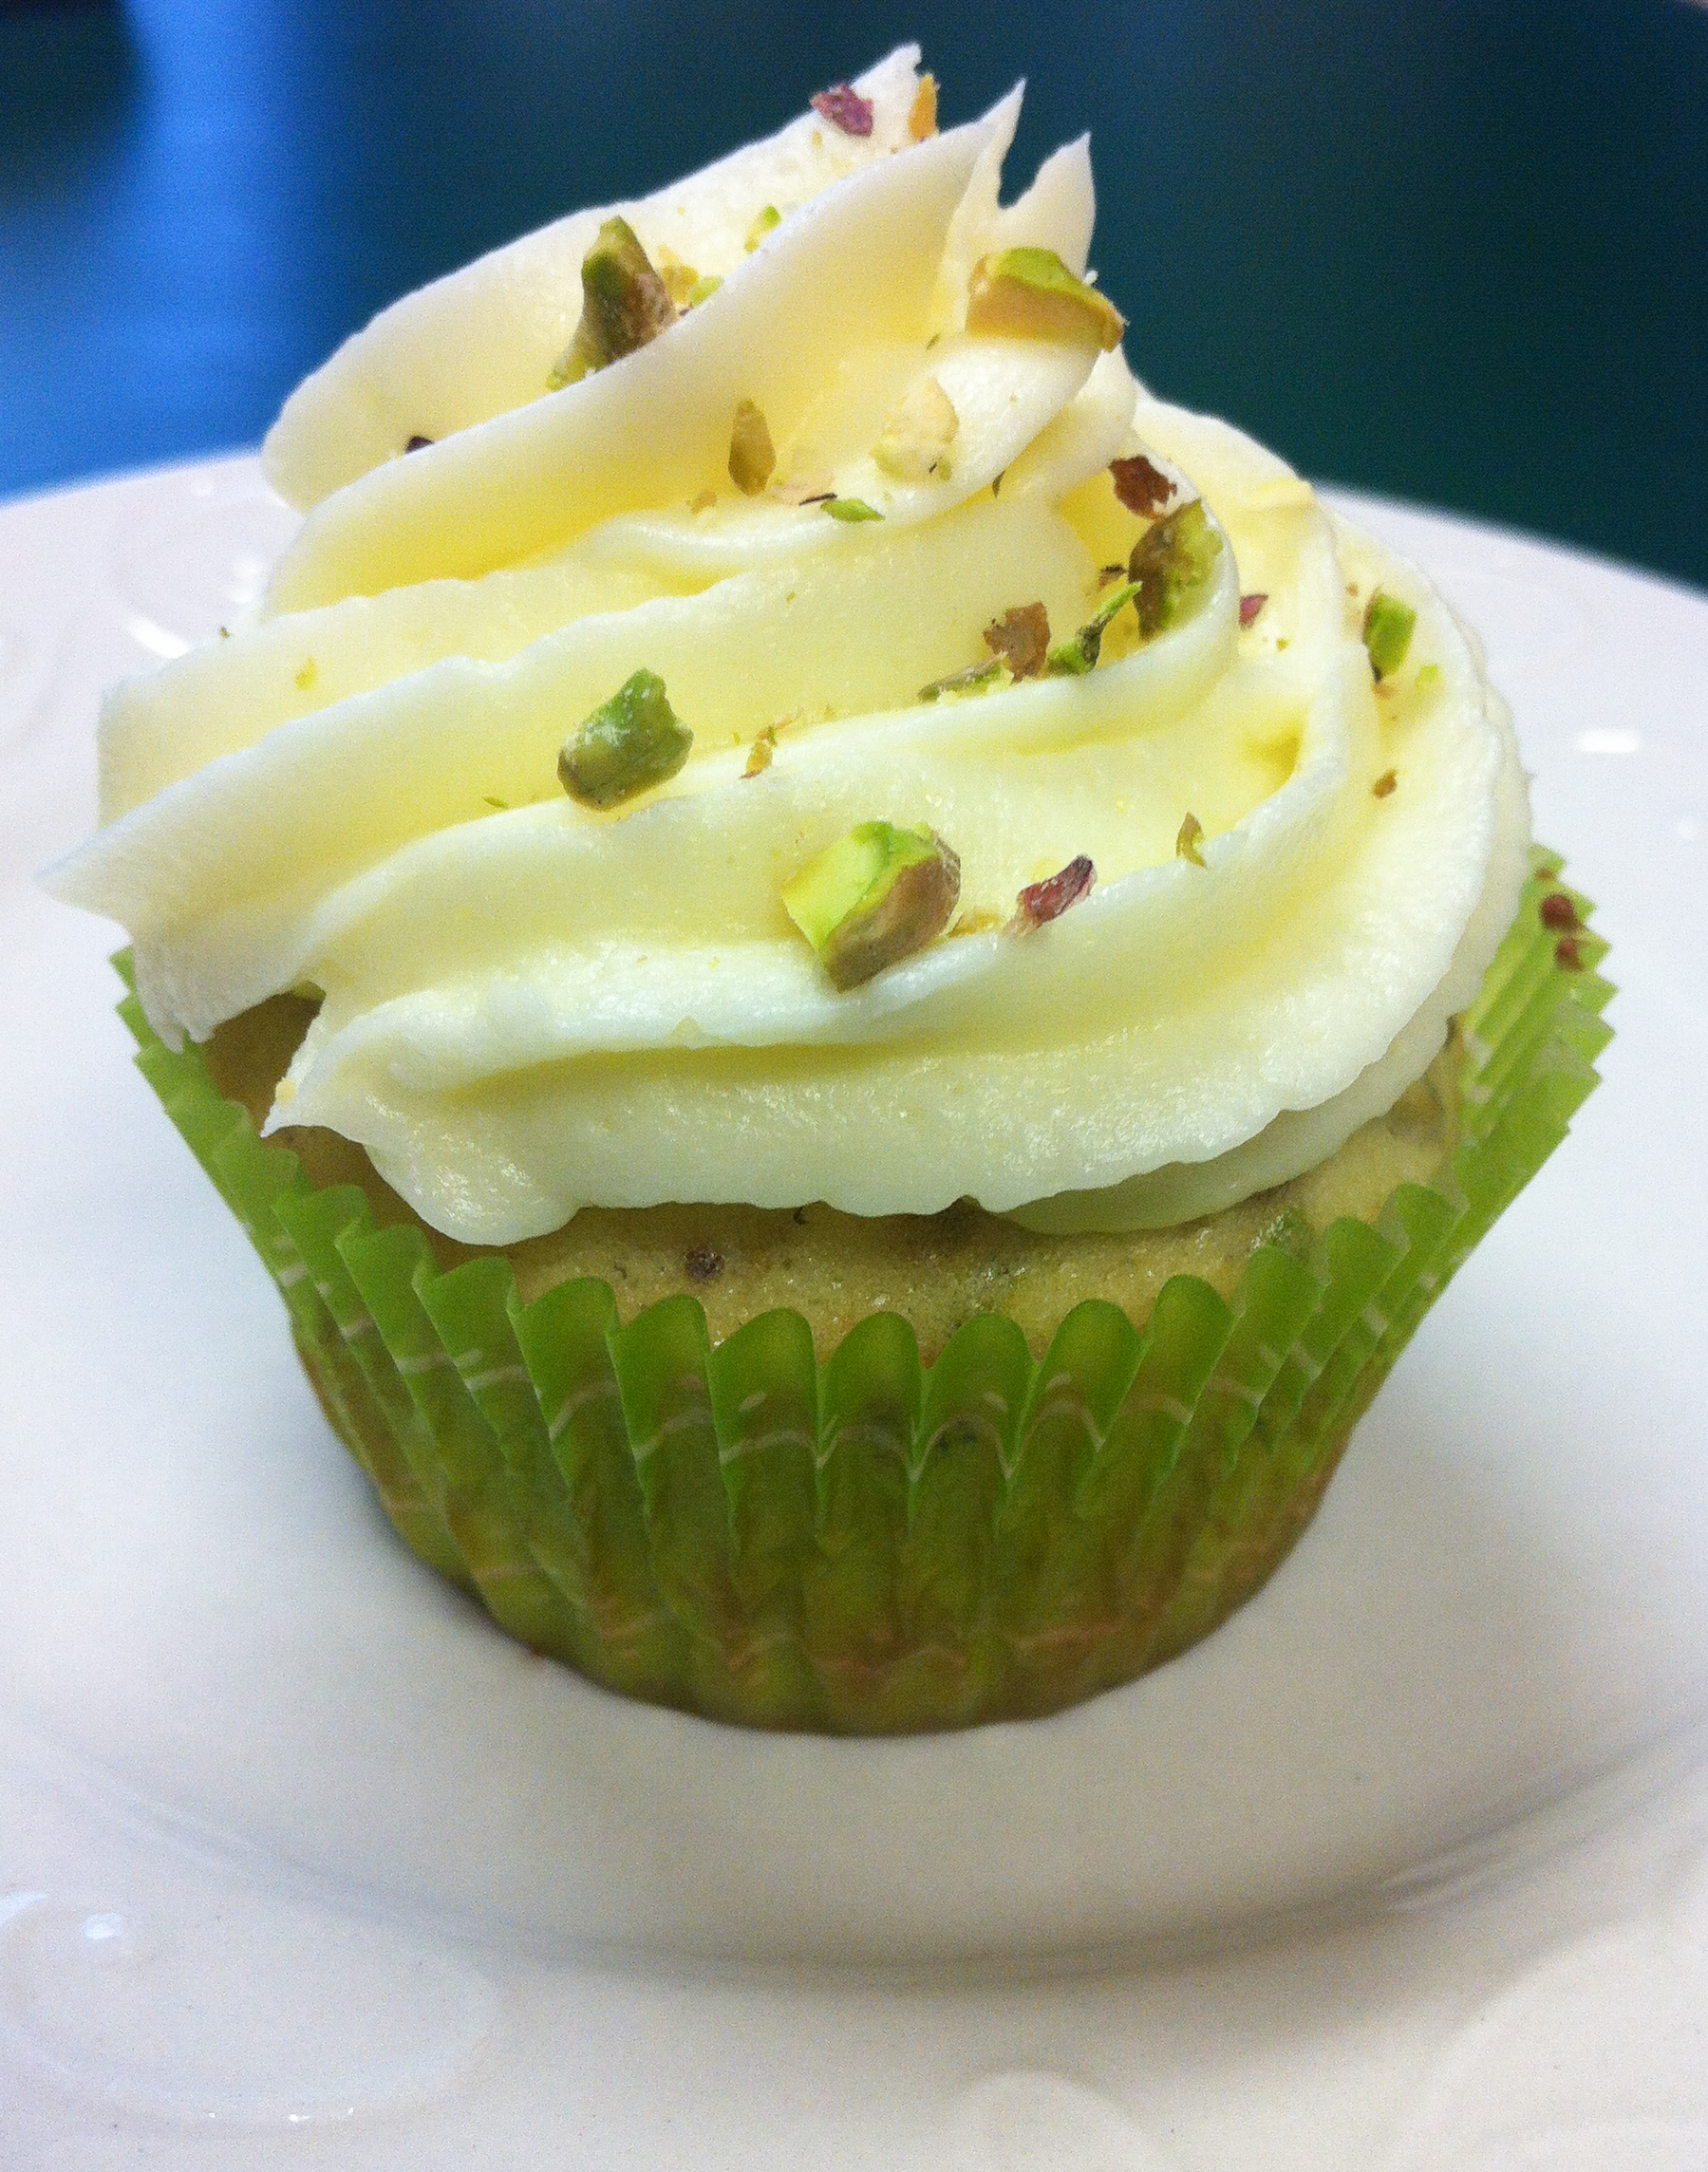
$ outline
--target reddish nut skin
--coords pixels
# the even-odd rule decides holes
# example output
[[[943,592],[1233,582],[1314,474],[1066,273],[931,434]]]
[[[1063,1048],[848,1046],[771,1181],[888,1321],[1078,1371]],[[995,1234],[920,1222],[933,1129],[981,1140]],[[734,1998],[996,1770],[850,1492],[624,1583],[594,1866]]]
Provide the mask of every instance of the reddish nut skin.
[[[1239,621],[1242,628],[1248,627],[1262,611],[1268,599],[1267,592],[1251,592],[1241,596],[1239,608]]]
[[[812,95],[810,103],[825,120],[848,135],[859,138],[871,137],[873,124],[873,107],[846,83],[839,83]]]
[[[1581,923],[1575,906],[1569,896],[1557,890],[1543,900],[1539,908],[1539,917],[1543,925],[1552,929],[1569,931],[1579,929]]]
[[[1555,947],[1555,962],[1564,969],[1575,971],[1584,969],[1585,963],[1580,943],[1576,937],[1567,935],[1560,938]]]
[[[1130,511],[1143,517],[1153,517],[1163,510],[1173,493],[1173,483],[1145,456],[1141,454],[1117,459],[1109,464],[1117,500]]]
[[[1009,927],[1016,932],[1025,932],[1052,922],[1089,894],[1095,881],[1095,866],[1087,855],[1078,856],[1055,875],[1024,888],[1018,895],[1015,913]]]
[[[1043,671],[1050,644],[1050,630],[1047,609],[1041,601],[1008,609],[1003,619],[987,627],[983,637],[987,646],[1006,663],[1016,680],[1038,675]]]

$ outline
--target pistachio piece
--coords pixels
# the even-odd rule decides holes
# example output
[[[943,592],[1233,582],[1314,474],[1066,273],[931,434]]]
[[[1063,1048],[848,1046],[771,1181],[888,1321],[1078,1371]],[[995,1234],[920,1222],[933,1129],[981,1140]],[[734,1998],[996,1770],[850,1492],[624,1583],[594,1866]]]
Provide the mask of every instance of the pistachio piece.
[[[1051,877],[1023,888],[1017,895],[1015,911],[1005,929],[1010,934],[1024,934],[1056,919],[1089,894],[1095,882],[1095,866],[1090,857],[1080,854]]]
[[[723,279],[718,274],[704,274],[698,278],[688,291],[683,306],[685,309],[697,307],[707,299],[721,288]]]
[[[936,701],[940,696],[991,690],[1000,683],[1008,683],[1010,676],[1004,658],[997,656],[977,663],[928,683],[920,689],[918,698],[924,702]]]
[[[910,140],[916,143],[925,140],[937,132],[937,85],[933,75],[927,71],[919,80],[908,118],[908,132]]]
[[[744,778],[753,778],[767,770],[774,759],[779,727],[774,723],[765,727],[753,741],[742,774]]]
[[[1377,681],[1398,669],[1406,658],[1417,615],[1412,608],[1380,588],[1369,598],[1362,623],[1362,636]]]
[[[1153,518],[1162,513],[1174,490],[1172,480],[1143,454],[1112,460],[1110,470],[1117,497],[1124,507],[1142,517]]]
[[[835,985],[843,991],[859,985],[886,967],[923,948],[948,927],[960,894],[960,864],[957,855],[927,826],[904,830],[880,819],[859,824],[806,865],[781,891],[784,909],[812,945]]]
[[[414,453],[420,450],[429,448],[436,441],[418,432],[409,436],[404,448],[405,453]]]
[[[1189,812],[1185,816],[1178,832],[1175,843],[1175,856],[1200,868],[1206,865],[1200,848],[1204,833],[1202,826],[1197,817]]]
[[[1094,288],[1075,275],[1054,251],[1025,245],[985,256],[974,266],[969,284],[967,329],[970,334],[1031,337],[1112,350],[1118,345],[1125,322],[1110,302]]]
[[[754,253],[770,233],[781,223],[781,215],[775,205],[765,204],[759,212],[751,222],[744,237],[743,248],[746,253]]]
[[[1105,597],[1090,620],[1072,636],[1048,649],[1046,667],[1050,675],[1081,675],[1093,669],[1098,661],[1103,632],[1124,606],[1138,596],[1139,589],[1130,580]]]
[[[836,520],[848,523],[881,520],[885,516],[865,501],[852,496],[846,497],[832,496],[823,501],[825,512]]]
[[[1040,675],[1044,667],[1050,641],[1050,630],[1046,607],[1040,601],[1025,606],[1012,608],[985,630],[984,638],[987,646],[1005,663],[1016,680]]]
[[[903,480],[919,480],[932,475],[948,479],[948,449],[958,430],[960,418],[936,377],[929,377],[912,384],[890,412],[873,453],[876,465],[886,473]]]
[[[812,95],[810,103],[827,121],[846,134],[860,138],[871,137],[873,124],[873,106],[847,83],[839,83]]]
[[[1384,798],[1392,795],[1397,788],[1398,775],[1394,768],[1389,768],[1375,779],[1372,786],[1373,796],[1379,798]]]
[[[1128,565],[1129,581],[1138,588],[1136,607],[1141,631],[1147,638],[1174,625],[1182,615],[1191,595],[1205,584],[1221,549],[1221,535],[1209,521],[1201,500],[1194,498],[1153,524],[1135,544]]]
[[[776,454],[769,429],[761,410],[749,399],[740,400],[733,420],[727,469],[739,491],[752,497],[762,492],[776,466]]]
[[[1242,629],[1249,627],[1260,614],[1268,599],[1267,591],[1242,593],[1239,605],[1239,622]]]
[[[680,309],[690,306],[694,290],[700,283],[700,273],[666,245],[660,245],[657,253],[657,268],[658,274],[671,301]]]
[[[606,220],[582,264],[583,310],[573,340],[548,380],[551,389],[559,389],[646,346],[675,320],[677,308],[630,226],[618,215]]]
[[[594,710],[564,743],[558,758],[558,777],[569,796],[585,806],[610,807],[675,775],[686,761],[694,734],[675,717],[666,698],[663,680],[644,667],[632,674],[610,699]]]

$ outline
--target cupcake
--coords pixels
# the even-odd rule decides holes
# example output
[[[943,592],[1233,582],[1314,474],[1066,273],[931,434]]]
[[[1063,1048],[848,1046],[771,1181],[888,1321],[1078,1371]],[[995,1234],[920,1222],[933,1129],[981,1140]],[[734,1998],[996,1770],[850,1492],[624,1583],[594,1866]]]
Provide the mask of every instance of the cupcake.
[[[907,47],[762,141],[641,202],[572,215],[392,306],[293,393],[266,444],[268,475],[305,517],[253,619],[109,698],[101,721],[101,828],[46,878],[58,895],[122,923],[140,1064],[276,1279],[318,1396],[406,1541],[516,1637],[627,1694],[747,1724],[854,1732],[942,1727],[1047,1712],[1128,1678],[1205,1635],[1269,1575],[1312,1512],[1358,1416],[1453,1268],[1563,1134],[1605,1032],[1586,906],[1533,843],[1516,742],[1474,645],[1427,582],[1233,428],[1154,400],[1126,366],[1121,312],[1087,271],[1094,204],[1086,142],[1056,152],[1010,206],[998,194],[1020,99],[940,132],[934,85]]]

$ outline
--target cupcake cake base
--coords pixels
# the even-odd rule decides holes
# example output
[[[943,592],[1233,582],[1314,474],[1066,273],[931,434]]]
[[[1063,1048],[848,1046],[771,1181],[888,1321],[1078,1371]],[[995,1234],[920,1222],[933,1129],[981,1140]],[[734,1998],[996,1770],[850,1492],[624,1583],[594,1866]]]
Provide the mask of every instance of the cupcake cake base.
[[[357,1152],[318,1133],[298,1152],[257,1136],[241,1088],[267,1093],[291,1046],[291,1018],[275,1008],[212,1051],[165,1049],[127,1002],[141,1069],[254,1243],[289,1306],[297,1346],[328,1416],[415,1552],[476,1594],[508,1633],[626,1694],[749,1725],[860,1733],[951,1727],[1048,1713],[1134,1676],[1205,1636],[1271,1574],[1309,1518],[1357,1419],[1456,1264],[1556,1145],[1593,1082],[1607,989],[1583,900],[1558,883],[1558,861],[1540,852],[1524,907],[1428,1089],[1308,1177],[1183,1232],[1049,1240],[1010,1228],[996,1261],[949,1214],[892,1244],[870,1229],[820,1246],[812,1221],[688,1208],[593,1217],[503,1254],[446,1246],[385,1191]],[[1076,1247],[1122,1252],[1127,1281],[1103,1258],[1080,1269],[1103,1295],[1073,1302]]]

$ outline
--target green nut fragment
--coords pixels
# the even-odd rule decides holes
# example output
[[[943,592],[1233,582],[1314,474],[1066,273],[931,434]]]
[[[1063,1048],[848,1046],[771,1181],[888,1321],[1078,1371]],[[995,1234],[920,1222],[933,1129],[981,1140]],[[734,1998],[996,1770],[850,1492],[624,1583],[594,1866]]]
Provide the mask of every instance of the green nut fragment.
[[[918,699],[930,702],[945,695],[991,690],[1000,683],[1006,683],[1013,676],[1004,657],[997,655],[979,662],[930,683],[919,689]]]
[[[824,501],[824,511],[833,518],[847,523],[881,520],[886,516],[860,498],[833,496]]]
[[[582,264],[583,312],[571,346],[550,376],[549,386],[557,390],[644,346],[676,320],[676,305],[631,228],[619,215],[606,220]]]
[[[1058,254],[1046,248],[1018,247],[983,257],[974,267],[969,282],[967,329],[969,334],[1029,337],[1112,350],[1119,344],[1125,322],[1105,296],[1073,273]]]
[[[685,764],[694,736],[675,716],[666,698],[664,681],[644,667],[636,671],[610,699],[594,710],[564,743],[558,758],[558,776],[566,792],[580,804],[607,809],[675,775]]]
[[[1177,833],[1175,844],[1175,856],[1200,868],[1206,865],[1200,849],[1204,832],[1198,818],[1189,812],[1185,816]]]
[[[761,208],[751,223],[744,238],[744,251],[749,253],[757,250],[767,235],[780,224],[782,216],[775,205],[767,204]]]
[[[728,471],[738,489],[745,496],[754,496],[762,492],[776,466],[776,454],[769,429],[761,410],[749,399],[741,399],[735,409],[728,459]]]
[[[680,309],[688,306],[701,276],[693,266],[685,262],[665,244],[658,249],[656,268],[660,278],[672,302]]]
[[[959,418],[952,403],[936,377],[928,377],[912,384],[891,410],[873,453],[879,469],[902,481],[917,481],[932,475],[945,481],[948,476],[948,450],[959,428]]]
[[[947,927],[960,896],[960,863],[956,854],[928,827],[905,829],[876,819],[859,825],[807,864],[781,890],[783,908],[815,949],[835,985],[843,991],[859,985],[886,967],[922,949]]]
[[[1138,584],[1129,581],[1111,592],[1100,604],[1091,619],[1072,636],[1048,649],[1046,670],[1052,675],[1081,675],[1093,669],[1099,658],[1103,633],[1121,609],[1140,595]]]
[[[1207,583],[1223,543],[1220,534],[1208,518],[1201,500],[1193,499],[1151,525],[1135,545],[1128,563],[1128,580],[1137,588],[1136,609],[1141,633],[1148,638],[1178,623],[1193,595]]]
[[[1406,658],[1417,616],[1414,609],[1380,588],[1371,595],[1362,622],[1362,637],[1378,682],[1398,669]]]
[[[707,299],[721,288],[723,279],[718,274],[704,274],[698,278],[688,291],[683,306],[686,309],[696,307]]]

